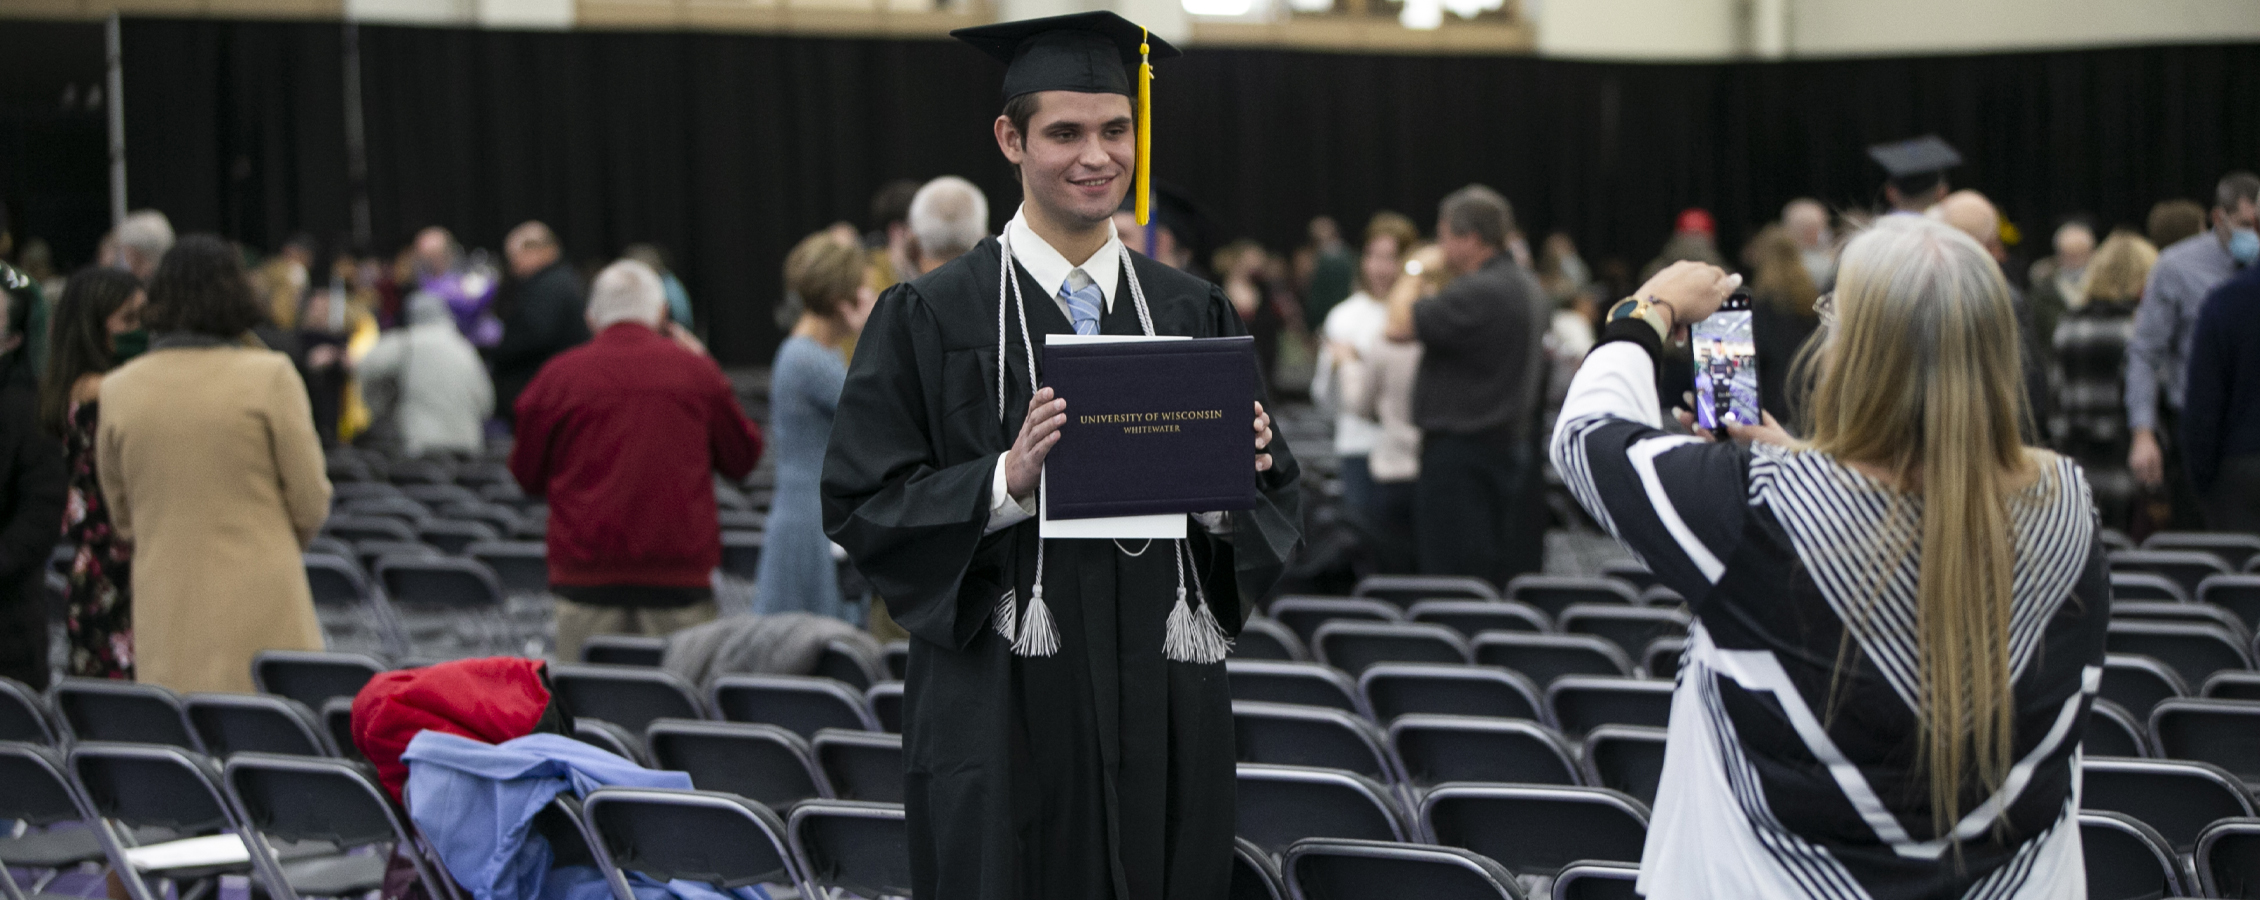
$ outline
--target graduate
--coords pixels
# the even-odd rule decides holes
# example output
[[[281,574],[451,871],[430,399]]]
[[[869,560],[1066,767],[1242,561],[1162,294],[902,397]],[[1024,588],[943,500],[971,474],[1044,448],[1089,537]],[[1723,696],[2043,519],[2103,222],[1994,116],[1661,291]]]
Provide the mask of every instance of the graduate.
[[[953,35],[1006,62],[1004,111],[992,125],[1001,154],[1017,168],[1025,201],[1000,236],[880,298],[863,333],[839,403],[822,481],[825,525],[912,636],[904,703],[905,792],[913,892],[923,900],[1098,898],[1200,900],[1228,895],[1235,825],[1233,726],[1223,658],[1248,609],[1273,587],[1299,537],[1298,467],[1259,403],[1248,411],[1256,508],[1188,517],[1185,540],[1038,539],[1038,476],[1076,399],[1039,391],[1043,334],[1237,336],[1246,332],[1220,289],[1124,249],[1111,218],[1146,160],[1139,97],[1154,61],[1178,52],[1113,13],[1097,12],[963,29]]]

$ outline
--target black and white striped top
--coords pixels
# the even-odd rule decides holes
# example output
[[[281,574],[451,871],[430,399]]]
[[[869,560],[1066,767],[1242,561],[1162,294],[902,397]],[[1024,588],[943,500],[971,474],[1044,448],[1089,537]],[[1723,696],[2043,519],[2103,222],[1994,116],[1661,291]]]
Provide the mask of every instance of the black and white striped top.
[[[2099,683],[2110,600],[2107,571],[2089,489],[2077,465],[2051,455],[2039,481],[2012,501],[2015,545],[2011,654],[2015,696],[2013,770],[1997,793],[1967,775],[1961,822],[1945,837],[1933,830],[1927,777],[1917,771],[1919,668],[1916,620],[1921,498],[1904,496],[1819,452],[1710,443],[1660,430],[1652,329],[1638,322],[1615,322],[1575,377],[1551,444],[1552,459],[1580,503],[1668,586],[1688,598],[1696,619],[1675,692],[1665,766],[1642,866],[1640,890],[1650,898],[2047,898],[2085,896],[2078,822],[2077,757],[2088,707]]]

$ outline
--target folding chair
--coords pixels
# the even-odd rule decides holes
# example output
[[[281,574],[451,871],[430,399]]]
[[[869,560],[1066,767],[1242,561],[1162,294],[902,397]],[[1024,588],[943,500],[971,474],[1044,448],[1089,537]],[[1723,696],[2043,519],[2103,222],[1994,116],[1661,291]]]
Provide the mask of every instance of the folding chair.
[[[1675,590],[1659,584],[1648,588],[1641,592],[1639,599],[1643,606],[1659,608],[1681,608],[1686,606],[1686,599]]]
[[[713,707],[722,719],[739,722],[759,722],[780,725],[807,739],[823,728],[878,731],[880,726],[862,694],[838,681],[826,678],[782,675],[727,675],[714,680],[711,696]]]
[[[508,506],[480,499],[474,501],[450,503],[437,509],[438,515],[445,519],[478,523],[486,525],[498,535],[509,535],[515,533],[522,520],[518,513]]]
[[[1414,604],[1406,613],[1410,621],[1438,625],[1452,629],[1468,639],[1489,631],[1507,631],[1545,633],[1555,630],[1553,624],[1544,613],[1525,603],[1505,600],[1424,600]]]
[[[906,639],[887,642],[882,648],[882,654],[891,680],[900,681],[907,677],[910,653],[910,644]],[[1243,631],[1243,642],[1247,631],[1244,626]]]
[[[1617,790],[1652,806],[1660,783],[1668,733],[1666,729],[1619,725],[1601,725],[1587,733],[1583,746],[1584,783]]]
[[[2194,863],[2200,895],[2211,897],[2252,897],[2260,894],[2260,818],[2228,818],[2210,824],[2200,833],[2194,854]]]
[[[1245,838],[1235,838],[1231,886],[1228,895],[1229,900],[1290,900],[1284,880],[1271,856]]]
[[[1638,592],[1660,584],[1653,572],[1641,563],[1630,560],[1614,560],[1601,564],[1600,575],[1621,580]]]
[[[1515,876],[1495,861],[1462,849],[1417,844],[1314,838],[1296,842],[1287,850],[1282,866],[1291,895],[1298,897],[1325,898],[1374,897],[1418,897],[1430,900],[1524,900]]]
[[[2249,560],[2260,557],[2260,535],[2224,532],[2163,531],[2152,534],[2142,544],[2143,550],[2167,550],[2208,552],[2218,557],[2233,570],[2242,569]]]
[[[1636,864],[1626,863],[1582,860],[1565,867],[1555,876],[1551,891],[1551,900],[1641,900],[1635,888],[1639,875],[1639,868]]]
[[[343,555],[307,553],[302,556],[302,563],[312,597],[317,607],[325,633],[333,646],[353,644],[360,635],[388,650],[405,649],[405,639],[394,625],[363,572],[361,564],[350,549]]]
[[[589,636],[583,643],[581,662],[589,664],[631,666],[655,668],[662,664],[667,642],[667,638],[641,635],[604,634]]]
[[[1267,853],[1280,854],[1301,838],[1321,837],[1389,841],[1410,841],[1417,838],[1408,818],[1385,787],[1369,778],[1340,770],[1242,763],[1237,768],[1235,799],[1237,815],[1236,833]]]
[[[437,508],[444,505],[482,502],[480,496],[472,489],[453,483],[410,483],[400,485],[401,494],[430,508]]]
[[[1488,782],[1575,785],[1583,783],[1575,759],[1575,751],[1561,735],[1535,721],[1417,714],[1398,718],[1388,727],[1387,740],[1412,785],[1429,786],[1451,782]]]
[[[819,654],[814,675],[839,681],[858,691],[862,691],[877,683],[887,680],[882,660],[867,657],[862,650],[844,641],[833,640]]]
[[[773,725],[668,719],[651,723],[645,737],[656,768],[689,773],[694,787],[706,791],[720,791],[748,798],[782,811],[798,801],[835,796],[831,786],[817,762],[807,741],[798,735]]]
[[[1234,659],[1226,659],[1229,690],[1233,700],[1329,707],[1371,718],[1372,712],[1359,698],[1356,686],[1341,670],[1323,664]]]
[[[2110,570],[2115,571],[2151,572],[2171,578],[2190,594],[2194,593],[2204,578],[2216,574],[2231,574],[2234,570],[2221,557],[2209,552],[2176,550],[2134,550],[2111,552],[2108,557]]]
[[[2178,853],[2190,853],[2200,832],[2211,822],[2224,818],[2254,815],[2253,800],[2245,787],[2231,774],[2209,763],[2168,760],[2087,758],[2081,764],[2083,809],[2123,812],[2156,829]]]
[[[901,735],[825,728],[810,743],[815,757],[839,799],[900,803],[904,800],[904,760]]]
[[[390,606],[405,619],[412,637],[419,632],[458,635],[467,628],[479,633],[474,645],[483,650],[507,649],[511,639],[503,589],[493,571],[477,560],[452,557],[423,557],[388,555],[378,560],[374,569]]]
[[[1612,578],[1593,576],[1522,575],[1511,580],[1507,586],[1507,598],[1526,603],[1558,621],[1562,612],[1576,604],[1591,604],[1637,606],[1641,604],[1640,594],[1624,583]]]
[[[1675,679],[1688,642],[1682,637],[1663,637],[1650,642],[1643,652],[1640,669],[1647,677],[1668,680]]]
[[[1535,684],[1549,684],[1557,678],[1568,675],[1599,675],[1630,676],[1634,670],[1624,651],[1612,642],[1591,635],[1494,633],[1480,635],[1471,646],[1477,665],[1504,667],[1523,674]]]
[[[1667,728],[1669,722],[1674,682],[1609,676],[1571,675],[1556,679],[1546,689],[1545,703],[1551,717],[1566,735],[1577,738],[1598,727],[1611,724]]]
[[[1336,709],[1243,701],[1232,702],[1236,749],[1242,762],[1340,769],[1388,783],[1402,782],[1401,770],[1386,746],[1386,736],[1367,719]]]
[[[1684,638],[1692,621],[1689,613],[1674,609],[1579,603],[1566,608],[1558,618],[1560,631],[1571,634],[1589,634],[1611,640],[1630,657],[1638,657],[1655,640],[1674,637]]]
[[[372,678],[388,669],[384,662],[366,654],[316,651],[264,650],[254,656],[251,668],[252,681],[260,692],[292,698],[312,709],[319,709],[333,697],[353,698]]]
[[[583,716],[573,718],[574,738],[641,766],[649,768],[649,760],[641,742],[636,735],[620,726],[604,720]]]
[[[357,480],[347,481],[336,481],[333,475],[332,496],[333,505],[340,506],[351,501],[383,497],[405,497],[398,488],[386,482]]]
[[[374,845],[388,849],[400,849],[431,899],[451,896],[442,869],[419,852],[408,825],[364,768],[342,760],[244,753],[228,760],[221,779],[227,796],[240,813],[255,872],[273,900],[297,900],[301,895],[352,896],[383,885],[387,853],[337,857],[320,865],[284,863],[276,848],[300,844],[350,848]]]
[[[832,800],[811,800],[794,806],[788,819],[789,844],[805,876],[804,898],[834,897],[833,889],[844,889],[860,897],[906,896],[910,894],[909,850],[904,812],[901,805]]]
[[[406,542],[416,541],[413,528],[409,523],[398,518],[345,514],[330,516],[323,525],[323,532],[337,538],[358,544],[364,541],[384,540]]]
[[[23,683],[0,676],[0,741],[24,742],[50,747],[57,743],[57,735],[36,693]]]
[[[756,578],[764,539],[763,532],[753,531],[728,530],[721,532],[723,571],[735,577],[750,581]]]
[[[411,485],[431,485],[452,484],[458,467],[452,459],[438,456],[415,457],[390,461],[388,477],[390,481],[404,489]]]
[[[547,669],[554,694],[574,716],[587,716],[610,722],[634,733],[642,733],[652,721],[663,718],[700,719],[706,715],[692,687],[670,671],[648,667],[552,664]]]
[[[1477,666],[1392,663],[1371,666],[1358,679],[1358,691],[1376,723],[1386,723],[1406,714],[1431,714],[1521,719],[1546,722],[1540,690],[1525,677],[1509,670]]]
[[[2125,814],[2087,809],[2078,814],[2078,826],[2083,847],[2088,896],[2094,900],[2128,900],[2177,896],[2184,893],[2179,861],[2174,850],[2156,830]]]
[[[2149,738],[2160,756],[2171,759],[2198,761],[2220,766],[2248,784],[2260,782],[2260,702],[2210,699],[2176,699],[2163,701],[2150,713]]]
[[[2212,575],[2200,583],[2196,597],[2198,601],[2227,610],[2249,628],[2260,630],[2260,575],[2249,574]]]
[[[1338,621],[1321,625],[1313,637],[1312,648],[1318,660],[1353,674],[1361,673],[1369,666],[1380,663],[1411,663],[1466,664],[1471,660],[1469,645],[1457,632],[1444,626],[1401,622],[1397,623]]]
[[[215,756],[224,757],[246,752],[299,756],[333,757],[337,754],[315,713],[301,702],[284,697],[262,694],[197,693],[184,698],[185,715],[204,746]]]
[[[888,733],[899,734],[903,731],[904,682],[898,681],[886,681],[872,686],[865,691],[865,699],[881,730]]]
[[[355,556],[352,545],[346,541],[327,535],[319,534],[308,541],[303,551],[304,555],[326,555],[350,560]],[[67,574],[73,558],[66,558],[63,554],[72,548],[59,546],[56,551],[57,555],[55,560],[59,574]]]
[[[67,677],[57,682],[50,691],[54,709],[73,742],[97,741],[165,745],[201,752],[202,748],[187,724],[180,695],[159,685],[114,680]]]
[[[477,491],[487,486],[497,484],[515,484],[515,477],[506,464],[501,462],[475,462],[464,466],[456,472],[456,482],[466,488]]]
[[[2166,576],[2147,571],[2113,570],[2109,575],[2115,600],[2148,600],[2178,602],[2190,602],[2191,595],[2181,584]]]
[[[2201,697],[2211,699],[2252,701],[2260,699],[2260,672],[2250,672],[2229,670],[2213,673],[2196,694]]]
[[[1293,632],[1300,642],[1308,648],[1319,627],[1332,621],[1402,622],[1403,610],[1385,601],[1363,598],[1288,596],[1275,599],[1270,605],[1266,615]]]
[[[1480,578],[1459,576],[1383,575],[1373,575],[1362,578],[1353,590],[1353,596],[1383,600],[1403,609],[1423,599],[1456,598],[1487,600],[1501,599],[1498,590],[1488,581]]]
[[[2106,656],[2099,695],[2124,707],[2139,721],[2146,721],[2150,711],[2158,701],[2169,698],[2187,696],[2189,692],[2188,684],[2176,670],[2155,659],[2144,655],[2111,653]]]
[[[2214,672],[2226,669],[2247,670],[2252,668],[2248,647],[2226,629],[2202,624],[2126,621],[2115,620],[2108,624],[2107,647],[2110,653],[2132,653],[2150,656],[2171,667],[2181,676],[2184,684],[2201,684]]]
[[[0,783],[8,786],[0,792],[0,822],[20,823],[28,829],[24,834],[0,837],[0,895],[12,900],[52,897],[38,893],[56,872],[104,857],[103,849],[92,829],[73,827],[87,818],[83,803],[64,771],[63,756],[47,746],[0,740]],[[49,872],[28,885],[18,885],[9,868]]]
[[[2144,726],[2121,705],[2099,697],[2093,703],[2087,720],[2082,749],[2083,754],[2090,756],[2145,758],[2154,756]]]
[[[583,799],[581,814],[616,900],[637,900],[625,876],[631,872],[662,882],[678,880],[701,882],[722,891],[762,884],[788,884],[798,889],[807,881],[790,848],[785,821],[772,809],[739,796],[711,791],[678,791],[613,787],[594,790]]]
[[[546,504],[529,498],[521,498],[512,502],[521,510],[521,518],[519,526],[511,535],[511,539],[540,542],[545,540],[548,521],[548,512]]]
[[[413,557],[437,557],[444,556],[439,549],[415,540],[370,539],[354,541],[354,557],[366,572],[373,572],[379,561],[390,556]]]
[[[246,860],[185,868],[155,869],[136,864],[126,837],[131,830],[161,828],[181,838],[244,830],[221,791],[222,770],[202,754],[170,746],[90,742],[77,745],[69,754],[69,771],[87,804],[93,828],[117,877],[132,900],[157,900],[165,894],[145,879],[189,881],[253,869],[262,843],[255,835],[244,841]],[[382,885],[384,860],[379,856],[337,857],[329,845],[294,845],[268,848],[286,860],[281,877],[296,893],[343,897],[374,889]]]
[[[406,524],[413,528],[428,520],[432,514],[424,504],[402,494],[396,494],[347,500],[339,511],[342,515],[360,519],[389,519]]]
[[[1645,842],[1649,812],[1646,806],[1619,791],[1592,787],[1445,784],[1434,789],[1422,801],[1419,820],[1438,844],[1466,848],[1496,860],[1518,875],[1551,876],[1571,863],[1583,860],[1638,861]]]
[[[504,589],[509,595],[545,595],[549,592],[546,546],[538,540],[497,540],[475,542],[465,546],[461,553],[488,566]]]
[[[2251,628],[2228,609],[2205,603],[2152,600],[2122,600],[2114,599],[2110,613],[2112,621],[2147,621],[2210,625],[2222,628],[2243,643],[2250,644]]]
[[[1287,662],[1308,660],[1309,655],[1300,638],[1285,626],[1273,619],[1261,615],[1251,617],[1244,623],[1238,636],[1235,640],[1230,654],[1233,659],[1282,661]],[[896,677],[901,678],[903,673],[898,672]]]

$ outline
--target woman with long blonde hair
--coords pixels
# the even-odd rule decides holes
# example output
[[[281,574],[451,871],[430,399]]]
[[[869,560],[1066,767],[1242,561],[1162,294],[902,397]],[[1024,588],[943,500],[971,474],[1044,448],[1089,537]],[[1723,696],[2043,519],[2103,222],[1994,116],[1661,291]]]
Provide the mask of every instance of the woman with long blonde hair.
[[[1712,313],[1738,282],[1712,266],[1682,262],[1660,273],[1618,307],[1573,384],[1552,443],[1553,459],[1581,503],[1691,605],[1697,619],[1677,681],[1666,759],[1638,887],[1648,897],[2063,897],[2084,895],[2075,770],[2085,714],[2099,682],[2111,595],[2087,483],[2073,462],[2021,443],[2024,398],[2011,293],[1989,255],[1965,234],[1923,218],[1890,217],[1850,242],[1842,256],[1835,294],[1823,300],[1804,444],[1769,426],[1732,428],[1735,441],[1715,443],[1662,430],[1654,367],[1666,334]]]

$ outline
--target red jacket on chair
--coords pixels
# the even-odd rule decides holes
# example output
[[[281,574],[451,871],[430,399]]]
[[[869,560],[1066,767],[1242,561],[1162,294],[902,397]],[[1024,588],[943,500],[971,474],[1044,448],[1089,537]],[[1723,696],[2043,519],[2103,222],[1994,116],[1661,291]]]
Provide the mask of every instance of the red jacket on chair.
[[[462,659],[418,669],[393,670],[376,675],[353,699],[351,731],[355,744],[376,769],[381,783],[397,802],[400,798],[409,771],[400,758],[417,734],[429,729],[496,744],[539,731],[571,734],[570,718],[553,702],[542,660],[511,657]]]
[[[547,542],[549,577],[552,585],[706,587],[722,556],[712,473],[739,481],[752,471],[763,449],[760,433],[744,414],[725,376],[713,361],[640,324],[618,322],[585,344],[552,358],[518,398],[511,471],[527,495],[547,497],[549,508]]]

